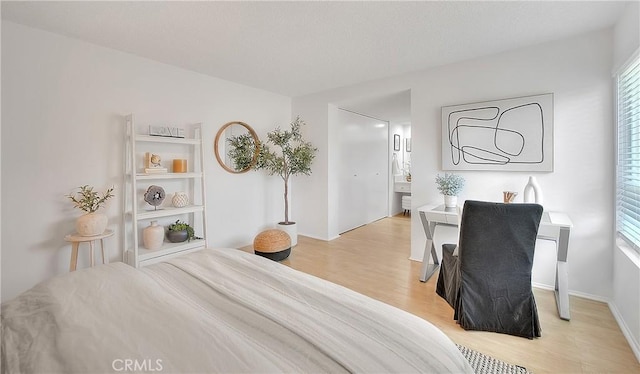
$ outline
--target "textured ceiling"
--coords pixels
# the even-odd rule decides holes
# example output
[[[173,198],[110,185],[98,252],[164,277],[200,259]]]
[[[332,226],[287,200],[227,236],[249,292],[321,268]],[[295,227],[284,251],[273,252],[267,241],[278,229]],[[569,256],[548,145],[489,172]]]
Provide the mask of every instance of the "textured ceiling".
[[[12,2],[2,1],[2,19],[65,35],[194,71],[293,97],[324,90],[464,60],[613,26],[627,3],[611,1],[580,1],[560,2],[544,1],[454,2],[436,1],[414,2],[270,2],[167,2],[161,1],[139,2]]]

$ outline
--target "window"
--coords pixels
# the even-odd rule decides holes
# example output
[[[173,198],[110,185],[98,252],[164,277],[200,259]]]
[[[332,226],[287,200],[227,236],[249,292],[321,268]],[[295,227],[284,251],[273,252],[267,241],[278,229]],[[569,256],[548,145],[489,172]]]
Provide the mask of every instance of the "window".
[[[635,57],[617,74],[617,115],[618,143],[617,184],[616,198],[617,216],[617,229],[618,235],[632,246],[636,251],[640,251],[640,57],[637,52]]]

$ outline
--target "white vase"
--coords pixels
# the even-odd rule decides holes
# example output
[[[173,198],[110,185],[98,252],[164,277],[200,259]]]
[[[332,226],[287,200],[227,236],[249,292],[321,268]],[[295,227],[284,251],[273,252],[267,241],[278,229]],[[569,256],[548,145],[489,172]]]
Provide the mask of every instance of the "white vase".
[[[102,234],[105,230],[107,226],[108,221],[108,217],[104,214],[96,212],[88,213],[83,215],[76,220],[76,230],[80,236],[94,236]]]
[[[534,176],[530,176],[527,184],[524,189],[523,197],[525,203],[534,203],[542,205],[543,203],[543,196],[542,191]]]
[[[457,205],[457,196],[448,195],[444,195],[445,208],[455,208]]]
[[[172,202],[173,206],[179,208],[187,206],[189,203],[189,199],[186,193],[184,192],[176,192],[172,198]]]
[[[157,224],[157,221],[153,220],[155,221],[151,221],[150,225],[143,230],[143,243],[144,247],[150,250],[155,250],[161,248],[164,240],[164,227]]]
[[[291,245],[292,249],[296,244],[297,246],[297,224],[294,222],[289,222],[289,224],[285,224],[281,222],[277,224],[277,228],[281,230],[286,232],[289,236],[291,240]]]

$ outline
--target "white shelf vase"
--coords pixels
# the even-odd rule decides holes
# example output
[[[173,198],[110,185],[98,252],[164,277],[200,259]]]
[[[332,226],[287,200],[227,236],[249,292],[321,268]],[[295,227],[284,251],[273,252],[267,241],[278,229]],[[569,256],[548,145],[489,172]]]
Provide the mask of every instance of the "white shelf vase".
[[[189,203],[189,199],[186,193],[184,192],[176,192],[172,198],[172,202],[173,206],[177,208],[181,208],[187,206]]]
[[[534,176],[530,176],[528,182],[525,187],[523,197],[525,203],[534,203],[542,205],[543,203],[543,196],[542,191]]]
[[[164,240],[164,230],[163,226],[158,225],[156,220],[151,221],[150,225],[143,230],[143,243],[144,247],[150,250],[156,250],[161,248]]]

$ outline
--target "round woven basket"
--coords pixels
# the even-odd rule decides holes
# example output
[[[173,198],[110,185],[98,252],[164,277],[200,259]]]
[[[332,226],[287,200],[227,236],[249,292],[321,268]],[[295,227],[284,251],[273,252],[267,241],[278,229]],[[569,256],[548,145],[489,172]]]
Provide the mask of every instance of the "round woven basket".
[[[268,258],[275,261],[281,261],[285,259],[290,255],[291,249],[291,240],[288,234],[282,230],[274,229],[269,229],[258,234],[254,239],[253,245],[255,254]]]

